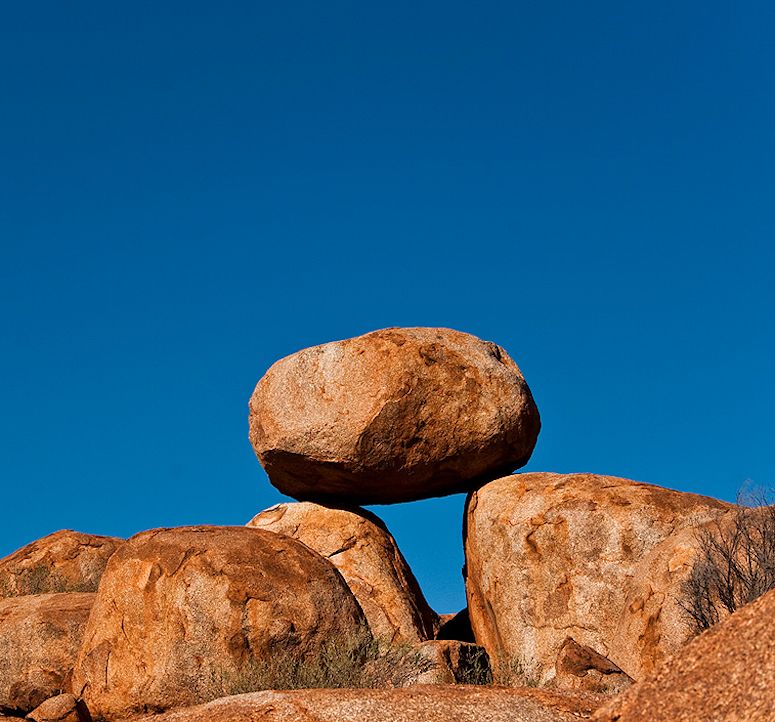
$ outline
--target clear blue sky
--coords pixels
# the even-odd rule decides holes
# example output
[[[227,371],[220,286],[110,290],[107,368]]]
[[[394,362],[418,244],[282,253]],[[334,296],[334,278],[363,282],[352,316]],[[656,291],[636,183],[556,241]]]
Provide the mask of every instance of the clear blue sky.
[[[542,413],[543,430],[529,469],[614,474],[731,499],[742,482],[775,483],[772,412],[775,291],[775,13],[771,2],[339,2],[8,2],[0,13],[0,378],[0,480],[3,509],[0,555],[61,527],[125,536],[149,527],[196,523],[241,524],[282,497],[269,485],[247,442],[247,401],[255,383],[274,360],[303,347],[392,325],[450,326],[501,343],[522,367]],[[462,607],[461,498],[376,508],[391,527],[435,608],[444,612]]]

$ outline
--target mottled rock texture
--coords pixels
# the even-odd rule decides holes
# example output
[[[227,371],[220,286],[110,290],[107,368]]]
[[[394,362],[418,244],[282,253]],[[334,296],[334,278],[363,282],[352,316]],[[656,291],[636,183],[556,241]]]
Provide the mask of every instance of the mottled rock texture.
[[[54,594],[31,595],[0,600],[0,710],[28,713],[47,699],[61,692],[66,685],[82,640],[95,595],[91,593],[58,593]]]
[[[416,677],[403,686],[411,684],[487,684],[492,681],[489,657],[483,648],[474,644],[450,640],[431,640],[417,646],[418,657],[423,662],[427,663]]]
[[[677,601],[680,584],[687,574],[696,549],[694,525],[707,523],[729,512],[731,505],[704,497],[617,478],[587,474],[526,473],[495,480],[470,495],[467,505],[465,537],[468,608],[477,642],[486,648],[495,667],[516,662],[532,681],[547,683],[555,677],[555,663],[566,636],[606,657],[637,681],[685,642],[690,634],[686,618]]]
[[[774,589],[695,638],[663,663],[650,675],[600,710],[594,719],[600,722],[772,722],[775,718],[775,592]]]
[[[306,661],[318,659],[327,644],[334,642],[343,650],[354,650],[371,639],[363,614],[338,571],[326,559],[294,539],[258,529],[239,527],[191,527],[143,532],[130,539],[111,557],[100,586],[73,676],[73,690],[81,692],[93,717],[113,719],[194,704],[240,690],[261,680],[244,678],[246,674],[260,674],[260,663],[278,656]]]
[[[67,530],[61,530],[28,544],[0,561],[0,598],[34,594],[66,592],[95,592],[108,560],[124,540],[112,537],[98,536]]]
[[[137,722],[289,722],[577,722],[581,719],[588,719],[601,700],[591,695],[569,694],[565,695],[534,689],[513,689],[460,686],[419,686],[394,690],[315,689],[280,692],[261,692],[220,699],[207,704],[166,714],[160,717],[149,717]]]
[[[374,514],[358,508],[340,509],[307,502],[280,504],[260,513],[250,521],[247,525],[295,538],[326,558],[339,570],[362,608],[374,637],[386,644],[414,644],[432,638],[439,619],[427,603],[413,574],[385,525]]]
[[[519,368],[501,347],[461,332],[434,328],[392,328],[303,350],[276,362],[259,382],[250,401],[250,440],[274,487],[299,500],[373,504],[401,502],[470,490],[482,482],[524,465],[531,455],[540,427],[539,413]]]

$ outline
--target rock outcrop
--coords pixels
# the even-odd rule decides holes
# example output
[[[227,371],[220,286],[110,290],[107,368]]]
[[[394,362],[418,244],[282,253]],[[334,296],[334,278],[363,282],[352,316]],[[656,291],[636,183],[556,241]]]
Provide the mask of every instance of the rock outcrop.
[[[30,712],[47,699],[59,693],[67,682],[82,640],[95,595],[91,593],[59,593],[55,594],[31,595],[0,600],[0,710],[22,713]]]
[[[132,537],[111,558],[100,585],[73,676],[72,689],[81,693],[93,717],[113,719],[189,705],[238,691],[260,688],[262,677],[274,672],[270,667],[286,662],[314,664],[333,644],[343,657],[354,654],[371,639],[362,611],[338,571],[326,559],[294,539],[257,529],[230,527],[189,527],[148,531]]]
[[[69,592],[95,592],[109,558],[124,541],[118,538],[86,534],[69,530],[61,530],[28,544],[0,561],[0,598],[34,594]]]
[[[694,639],[659,666],[657,670],[600,710],[594,718],[599,722],[703,722],[710,720],[729,722],[771,722],[775,717],[775,596],[774,589],[733,614]]]
[[[383,643],[396,644],[415,644],[432,638],[439,619],[427,603],[414,576],[387,528],[375,515],[360,508],[341,509],[305,502],[277,505],[255,516],[247,525],[296,538],[329,560],[341,573],[363,610],[373,635]]]
[[[532,453],[540,427],[539,415],[528,386],[516,364],[500,346],[454,330],[430,328],[392,328],[303,350],[276,362],[259,382],[250,401],[250,440],[274,487],[299,500],[353,504],[377,504],[407,501],[471,490],[483,481],[523,466]]]
[[[679,585],[687,573],[696,548],[693,525],[711,522],[727,513],[732,506],[712,499],[612,477],[583,474],[526,473],[510,476],[491,482],[470,495],[467,505],[465,539],[468,606],[475,637],[487,650],[496,669],[503,663],[518,665],[530,680],[546,684],[555,677],[555,663],[567,636],[608,659],[637,681],[685,642],[689,635],[686,619],[677,602]]]
[[[562,695],[541,690],[467,687],[463,686],[421,686],[394,690],[312,689],[281,692],[273,691],[246,694],[216,700],[211,703],[158,716],[144,718],[137,722],[233,722],[237,720],[260,720],[264,722],[537,722],[576,722],[580,719],[588,719],[601,700],[591,695]]]

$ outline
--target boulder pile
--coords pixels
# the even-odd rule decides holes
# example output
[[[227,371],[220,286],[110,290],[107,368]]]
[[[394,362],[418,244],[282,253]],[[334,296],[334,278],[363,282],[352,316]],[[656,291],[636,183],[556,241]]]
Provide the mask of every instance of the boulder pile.
[[[295,499],[258,513],[243,527],[191,527],[149,530],[124,540],[62,531],[30,544],[0,561],[0,714],[46,722],[183,722],[401,720],[522,720],[556,722],[574,719],[627,720],[773,720],[773,591],[696,638],[680,596],[698,553],[698,530],[721,529],[735,513],[734,505],[616,477],[588,474],[513,473],[530,459],[541,425],[536,404],[521,371],[502,347],[454,330],[431,328],[393,328],[307,349],[276,362],[259,381],[249,403],[249,438],[273,486]],[[467,608],[454,615],[433,612],[386,524],[359,505],[403,502],[467,492],[463,529]]]

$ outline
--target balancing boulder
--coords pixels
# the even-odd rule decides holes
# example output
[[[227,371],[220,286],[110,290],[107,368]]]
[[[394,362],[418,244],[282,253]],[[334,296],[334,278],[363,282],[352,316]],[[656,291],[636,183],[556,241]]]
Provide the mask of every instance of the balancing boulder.
[[[299,500],[355,504],[377,504],[409,501],[471,490],[484,482],[524,465],[532,453],[540,428],[539,414],[530,391],[517,365],[500,346],[461,332],[437,328],[392,328],[303,350],[275,363],[259,382],[250,401],[250,440],[274,487]]]

